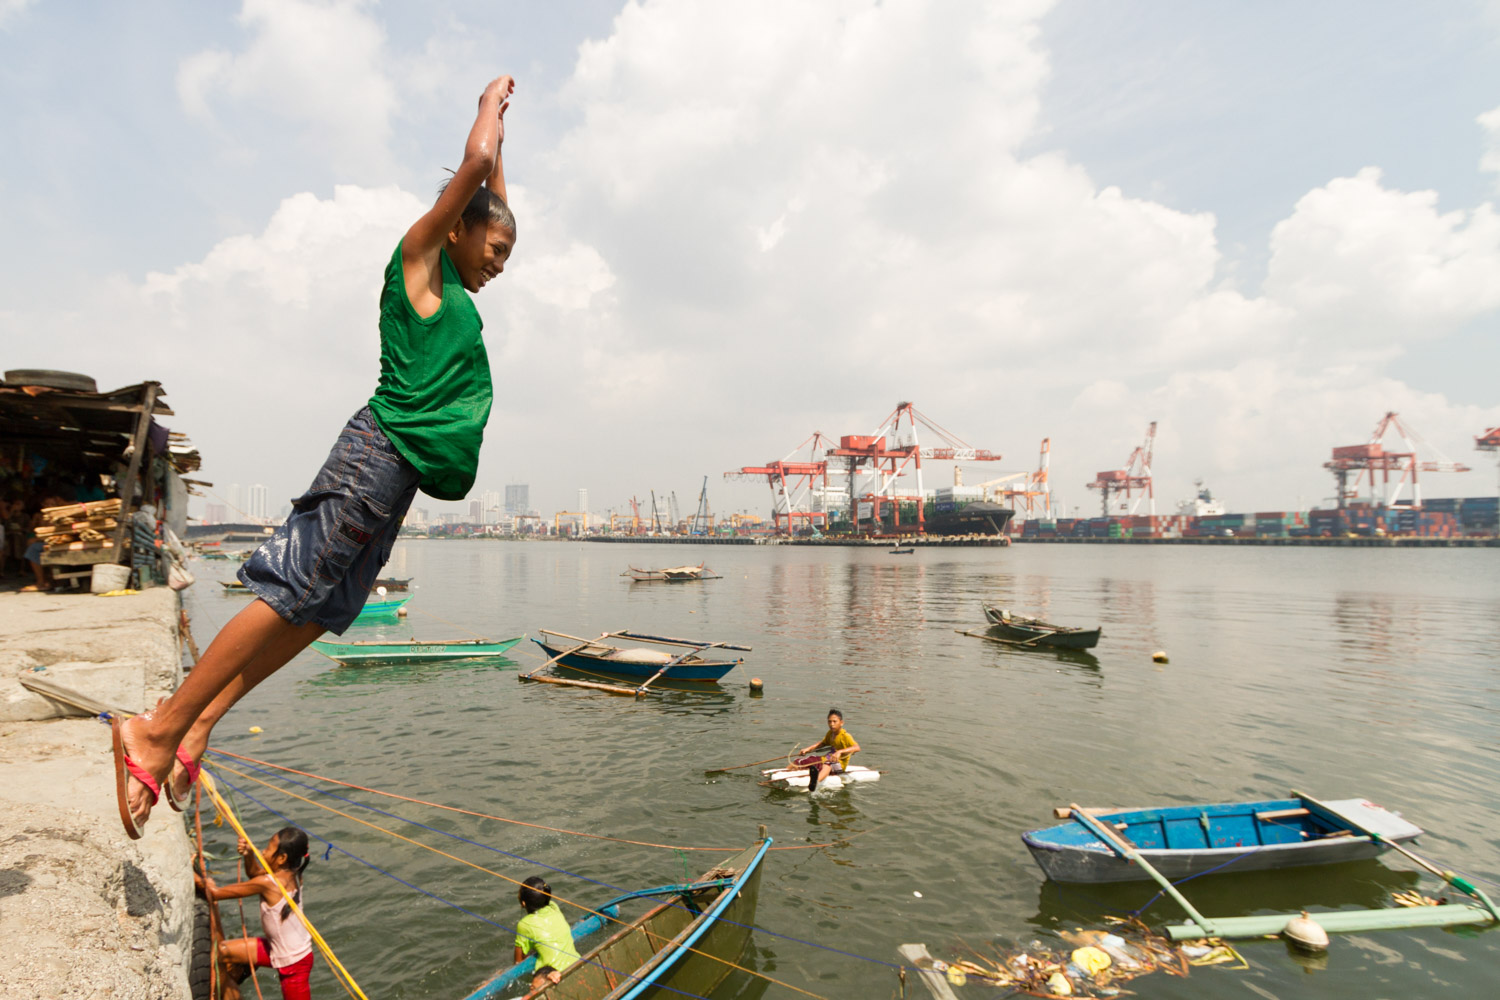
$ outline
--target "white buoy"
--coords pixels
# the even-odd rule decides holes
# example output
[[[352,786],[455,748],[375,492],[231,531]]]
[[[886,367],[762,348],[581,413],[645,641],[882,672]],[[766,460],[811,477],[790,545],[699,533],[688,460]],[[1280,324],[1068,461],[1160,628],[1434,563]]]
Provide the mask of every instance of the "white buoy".
[[[1282,932],[1284,937],[1298,947],[1306,951],[1315,952],[1326,950],[1329,944],[1329,937],[1325,929],[1310,917],[1306,910],[1288,921]]]
[[[408,611],[404,606],[397,609],[396,614],[398,618],[404,618],[408,616]]]

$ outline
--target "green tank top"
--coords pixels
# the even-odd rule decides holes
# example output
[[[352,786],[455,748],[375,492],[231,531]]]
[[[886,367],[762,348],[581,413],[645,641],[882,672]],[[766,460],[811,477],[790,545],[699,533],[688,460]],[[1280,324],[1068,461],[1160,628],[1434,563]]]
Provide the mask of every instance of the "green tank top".
[[[429,318],[419,316],[408,299],[399,243],[386,269],[380,301],[381,367],[379,386],[368,404],[379,426],[420,475],[421,491],[442,500],[463,500],[475,482],[479,449],[493,400],[491,374],[482,335],[482,320],[445,249],[440,252],[443,286],[441,307]]]

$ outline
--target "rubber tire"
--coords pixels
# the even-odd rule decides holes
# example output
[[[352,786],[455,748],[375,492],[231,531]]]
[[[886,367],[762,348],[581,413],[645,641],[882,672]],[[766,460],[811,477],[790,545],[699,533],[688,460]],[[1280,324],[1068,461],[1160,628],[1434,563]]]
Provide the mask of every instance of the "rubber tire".
[[[195,898],[194,905],[188,977],[191,1000],[214,1000],[211,994],[213,951],[209,904],[201,898]]]
[[[5,372],[4,382],[9,385],[24,386],[28,385],[59,389],[96,393],[98,389],[95,379],[89,376],[72,372],[38,369],[18,369]]]

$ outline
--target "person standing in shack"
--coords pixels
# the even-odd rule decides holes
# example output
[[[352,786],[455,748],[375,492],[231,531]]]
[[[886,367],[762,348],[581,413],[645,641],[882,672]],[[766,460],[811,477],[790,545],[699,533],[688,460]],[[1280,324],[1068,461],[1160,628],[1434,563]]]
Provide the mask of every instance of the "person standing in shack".
[[[843,725],[843,713],[837,707],[829,709],[827,722],[829,727],[821,741],[798,750],[799,755],[814,752],[814,758],[798,758],[797,764],[807,766],[809,773],[809,793],[815,791],[819,783],[832,774],[842,775],[853,754],[860,751],[860,746]]]
[[[293,502],[293,513],[239,570],[238,577],[257,597],[220,631],[180,688],[150,712],[111,724],[118,808],[127,835],[137,839],[161,793],[178,810],[196,778],[214,725],[236,702],[326,631],[340,634],[355,620],[393,547],[399,527],[418,488],[441,500],[463,499],[474,483],[481,441],[492,403],[492,382],[479,314],[470,296],[503,271],[516,239],[516,222],[507,202],[501,154],[505,113],[515,86],[511,76],[500,76],[484,89],[459,167],[442,187],[435,203],[400,239],[385,269],[379,307],[381,375],[373,397],[350,420],[306,493]]]

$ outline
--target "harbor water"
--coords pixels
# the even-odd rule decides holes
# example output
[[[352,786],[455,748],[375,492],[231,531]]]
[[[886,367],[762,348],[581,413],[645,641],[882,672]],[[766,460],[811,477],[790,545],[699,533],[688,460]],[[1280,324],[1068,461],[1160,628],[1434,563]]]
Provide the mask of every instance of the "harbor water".
[[[1029,546],[890,554],[878,549],[411,540],[398,544],[386,575],[414,578],[409,618],[351,628],[347,639],[508,637],[547,628],[586,637],[623,629],[752,645],[721,686],[638,699],[516,680],[541,662],[527,641],[502,660],[350,669],[309,650],[255,691],[218,728],[216,747],[347,782],[534,824],[658,844],[725,848],[722,854],[635,846],[457,814],[310,781],[344,800],[240,768],[284,792],[219,769],[258,842],[285,823],[245,794],[288,816],[315,837],[304,897],[310,916],[370,997],[461,998],[510,958],[519,910],[511,880],[544,873],[557,896],[594,905],[620,891],[694,878],[767,827],[781,850],[768,854],[750,953],[716,997],[801,996],[763,975],[822,997],[894,998],[898,944],[922,941],[939,957],[1062,944],[1056,934],[1139,909],[1156,894],[1147,883],[1072,887],[1046,883],[1020,841],[1020,831],[1051,824],[1054,805],[1139,806],[1282,797],[1292,787],[1323,798],[1367,797],[1426,829],[1417,850],[1500,894],[1500,563],[1492,550],[1252,549],[1181,547]],[[1336,936],[1325,961],[1300,960],[1275,939],[1241,944],[1249,970],[1212,967],[1134,980],[1129,988],[1146,997],[1364,998],[1492,995],[1500,963],[1500,933],[1420,930]],[[1191,881],[1183,890],[1207,916],[1390,904],[1392,891],[1441,886],[1390,854],[1382,861]],[[829,706],[838,706],[880,781],[811,796],[761,786],[758,767],[711,775],[704,770],[774,757],[820,738]],[[1094,656],[1016,650],[956,633],[983,627],[982,601],[1061,623],[1104,627]],[[200,562],[187,605],[200,646],[248,599],[218,594],[235,564]],[[630,583],[625,568],[704,561],[723,578],[688,584]],[[1142,913],[1151,925],[1181,922],[1177,907],[1161,898]],[[314,994],[343,995],[319,961]],[[448,858],[364,824],[383,827],[468,862]],[[214,830],[219,856],[233,858],[232,842]],[[225,904],[227,933],[239,934],[239,915]],[[1002,995],[972,982],[960,997]],[[765,680],[763,697],[749,695],[751,676]]]

